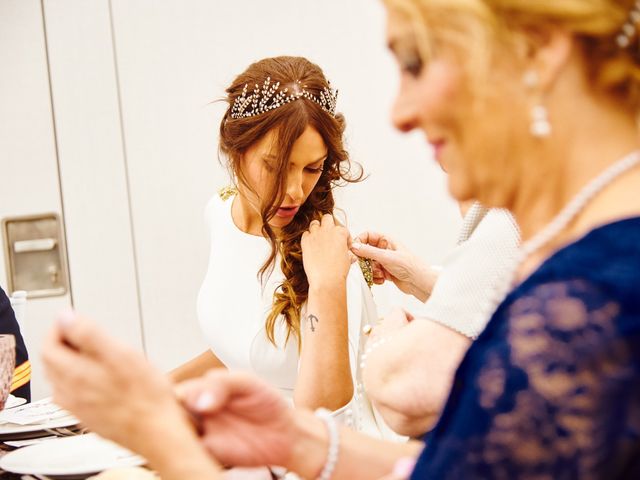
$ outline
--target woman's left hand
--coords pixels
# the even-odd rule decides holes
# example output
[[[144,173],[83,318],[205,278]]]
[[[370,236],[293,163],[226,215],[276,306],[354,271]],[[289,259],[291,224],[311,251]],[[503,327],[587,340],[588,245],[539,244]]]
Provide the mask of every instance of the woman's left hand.
[[[47,375],[53,386],[53,398],[56,403],[75,414],[87,427],[101,435],[151,458],[155,455],[153,444],[163,443],[154,440],[160,438],[167,441],[174,435],[188,436],[194,432],[188,416],[178,401],[168,377],[150,366],[142,355],[105,334],[97,325],[71,312],[61,314],[57,324],[48,335],[43,350],[43,359]]]
[[[334,285],[337,279],[346,279],[351,263],[351,255],[348,247],[349,239],[349,232],[345,227],[336,224],[332,215],[326,213],[320,221],[316,220],[312,221],[307,232],[302,235],[301,243],[304,267],[310,286],[321,285]]]

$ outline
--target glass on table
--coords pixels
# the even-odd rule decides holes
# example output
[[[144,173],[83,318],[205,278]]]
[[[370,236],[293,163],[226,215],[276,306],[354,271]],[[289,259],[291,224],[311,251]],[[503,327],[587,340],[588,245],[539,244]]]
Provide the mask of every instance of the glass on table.
[[[0,336],[0,410],[2,410],[9,395],[15,368],[15,339],[14,335],[4,334]]]

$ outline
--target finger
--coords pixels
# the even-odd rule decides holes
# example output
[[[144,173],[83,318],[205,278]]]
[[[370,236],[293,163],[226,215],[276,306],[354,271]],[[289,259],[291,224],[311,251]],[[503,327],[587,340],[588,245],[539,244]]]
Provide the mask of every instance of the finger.
[[[95,341],[97,335],[96,328],[87,320],[83,319],[72,308],[59,312],[55,319],[59,333],[63,340],[70,347],[78,351],[83,350],[92,353],[92,347],[96,346]]]
[[[348,254],[350,261],[351,264],[353,264],[357,262],[358,261],[358,257],[351,252],[349,250]]]
[[[382,266],[377,262],[372,262],[372,272],[375,277],[380,277],[384,278],[384,270]]]
[[[366,231],[359,234],[354,240],[354,241],[375,246],[377,246],[378,240],[381,236],[381,234],[374,232],[370,231]]]
[[[181,388],[181,393],[185,406],[192,411],[198,414],[211,414],[216,412],[227,404],[230,398],[245,396],[253,392],[260,381],[254,377],[242,372],[236,372],[220,371],[217,369],[211,371],[199,379],[186,382]]]
[[[128,351],[117,341],[104,332],[97,324],[71,310],[67,310],[60,313],[57,318],[60,333],[64,340],[69,346],[90,357],[104,359],[117,358],[121,357],[123,351]]]
[[[335,220],[332,214],[325,214],[322,216],[321,223],[322,227],[335,226]]]
[[[352,244],[351,249],[357,256],[374,260],[378,262],[384,266],[389,263],[392,257],[389,250],[378,248],[374,246],[368,245],[363,243],[359,243],[354,241]]]
[[[372,270],[372,274],[374,279],[378,279],[384,282],[385,278],[385,271],[381,264],[380,263],[375,261],[371,261]]]
[[[312,232],[316,230],[320,227],[320,221],[316,219],[315,219],[310,222],[308,230],[310,232]]]
[[[390,248],[395,249],[395,242],[387,236],[383,234],[376,232],[371,231],[367,231],[358,235],[354,240],[359,241],[364,244],[369,245],[380,248]]]
[[[412,457],[404,457],[396,461],[393,469],[391,473],[379,479],[380,480],[405,480],[410,478],[415,468],[416,463],[416,459]]]
[[[55,388],[59,393],[60,398],[58,399],[64,407],[68,407],[68,403],[65,394],[69,392],[73,392],[77,393],[77,389],[82,385],[82,376],[92,375],[90,372],[94,370],[92,363],[80,353],[67,345],[59,334],[55,328],[48,335],[43,345],[42,356],[43,363],[46,376],[51,382]]]
[[[408,311],[404,309],[402,309],[403,314],[404,313],[406,321],[409,322],[413,321],[415,318],[415,316],[411,313]]]
[[[413,316],[408,312],[402,308],[393,308],[389,314],[385,317],[385,321],[399,323],[404,324],[409,322],[413,320]]]
[[[349,251],[350,235],[348,229],[342,226],[335,226],[333,229],[337,235],[345,242],[345,246]]]

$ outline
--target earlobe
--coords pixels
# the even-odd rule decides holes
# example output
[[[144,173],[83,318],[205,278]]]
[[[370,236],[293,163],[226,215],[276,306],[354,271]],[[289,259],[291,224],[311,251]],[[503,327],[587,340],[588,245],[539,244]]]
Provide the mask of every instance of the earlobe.
[[[538,76],[539,88],[544,92],[548,92],[553,86],[564,69],[570,62],[575,50],[573,36],[567,31],[559,28],[555,28],[545,32],[544,37],[538,37],[535,45],[532,44],[532,49],[530,53],[531,68],[535,70]]]
[[[523,83],[527,90],[530,98],[530,123],[529,130],[531,135],[538,140],[543,140],[549,137],[553,130],[546,104],[546,99],[558,81],[562,72],[570,62],[573,49],[573,37],[564,30],[556,29],[550,29],[540,33],[527,35],[527,69],[523,76]]]

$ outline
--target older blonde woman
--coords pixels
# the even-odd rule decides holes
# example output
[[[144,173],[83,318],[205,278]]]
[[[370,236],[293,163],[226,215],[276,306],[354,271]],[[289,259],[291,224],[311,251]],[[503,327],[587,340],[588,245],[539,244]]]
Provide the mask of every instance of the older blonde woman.
[[[403,74],[394,117],[401,130],[420,129],[448,162],[450,192],[460,201],[476,199],[487,206],[510,208],[521,227],[524,242],[520,258],[485,313],[492,318],[459,367],[442,416],[423,444],[392,445],[337,428],[326,414],[289,409],[274,391],[252,377],[216,371],[185,386],[182,394],[190,411],[197,414],[203,436],[200,444],[166,381],[135,357],[102,336],[89,323],[71,317],[53,333],[47,348],[47,362],[55,387],[56,398],[99,431],[143,453],[164,473],[164,478],[215,478],[216,464],[281,464],[309,478],[378,478],[393,471],[416,479],[481,478],[640,478],[640,466],[640,266],[640,143],[636,121],[640,105],[640,5],[628,0],[388,0],[388,41]],[[124,395],[121,403],[105,384],[136,373],[135,395]],[[419,457],[415,469],[397,461],[404,456]],[[147,440],[162,433],[164,446]],[[152,394],[140,392],[142,376]],[[174,447],[181,458],[170,456]]]

